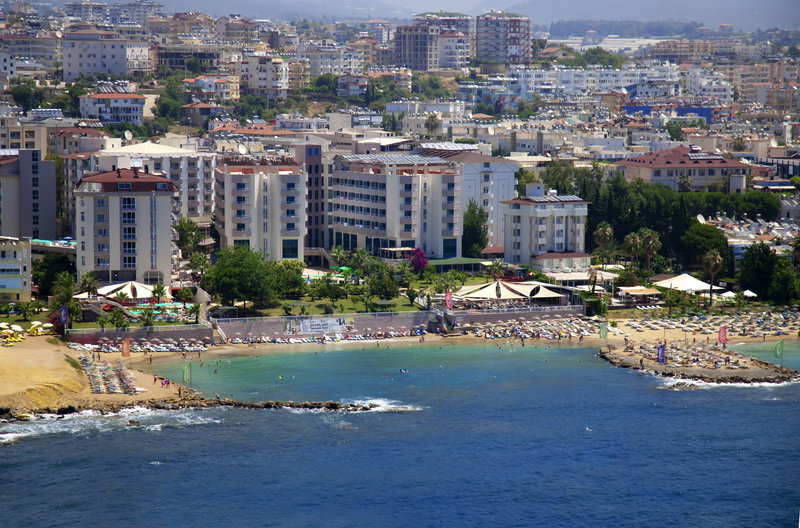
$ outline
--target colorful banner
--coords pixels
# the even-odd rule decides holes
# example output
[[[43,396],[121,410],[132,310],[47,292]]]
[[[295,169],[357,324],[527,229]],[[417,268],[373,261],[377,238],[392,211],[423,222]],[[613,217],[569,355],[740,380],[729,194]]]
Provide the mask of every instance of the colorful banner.
[[[448,309],[452,309],[453,307],[452,291],[448,290],[445,295],[446,305]]]
[[[608,324],[607,322],[603,322],[600,327],[599,330],[599,337],[602,338],[607,338],[607,334],[608,330],[607,328]]]
[[[666,360],[665,354],[666,350],[666,344],[662,344],[657,347],[657,362],[660,364],[664,364]]]
[[[121,349],[121,353],[122,357],[127,357],[129,358],[131,354],[130,351],[131,338],[127,338],[123,340]]]
[[[785,341],[781,340],[776,343],[776,345],[774,351],[774,356],[781,359],[783,358],[784,342]]]
[[[65,305],[60,308],[60,324],[65,325],[67,325],[68,321],[69,312],[68,311],[68,307],[69,306]]]
[[[184,365],[183,370],[183,383],[187,384],[191,384],[191,363],[188,363]]]
[[[719,330],[718,341],[723,344],[727,344],[727,326],[721,326]]]

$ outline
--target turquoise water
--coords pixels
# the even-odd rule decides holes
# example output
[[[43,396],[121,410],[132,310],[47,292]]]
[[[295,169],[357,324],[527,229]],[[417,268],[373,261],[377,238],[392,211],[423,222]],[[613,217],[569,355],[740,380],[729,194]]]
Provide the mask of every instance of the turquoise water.
[[[0,485],[5,503],[15,505],[2,514],[9,526],[76,526],[91,518],[97,526],[137,526],[149,522],[188,526],[663,526],[796,526],[800,504],[800,383],[766,387],[715,387],[699,384],[696,391],[667,390],[669,382],[645,374],[611,367],[586,348],[544,349],[539,347],[488,349],[482,347],[398,345],[375,347],[374,343],[359,347],[315,346],[308,352],[224,359],[202,367],[193,363],[193,385],[210,397],[217,393],[253,400],[313,400],[372,401],[393,412],[336,413],[219,409],[175,412],[131,411],[122,416],[79,416],[0,426],[0,439],[18,439],[16,444],[0,448]],[[784,365],[800,369],[800,346],[787,342]],[[180,380],[181,363],[163,367],[160,373]],[[124,427],[132,415],[141,427]]]

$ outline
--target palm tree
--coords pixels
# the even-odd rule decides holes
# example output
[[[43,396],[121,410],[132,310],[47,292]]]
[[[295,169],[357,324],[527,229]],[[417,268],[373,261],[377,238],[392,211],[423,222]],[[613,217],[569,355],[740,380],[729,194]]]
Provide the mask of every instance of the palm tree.
[[[596,268],[592,266],[590,266],[588,270],[588,277],[592,286],[591,293],[592,296],[594,296],[597,279],[598,272]]]
[[[800,235],[798,235],[791,244],[793,245],[792,254],[792,259],[795,265],[800,264]]]
[[[505,276],[506,270],[506,266],[503,262],[499,261],[493,261],[486,267],[486,271],[496,280]]]
[[[646,264],[646,268],[649,274],[651,258],[660,250],[662,245],[658,235],[655,231],[647,228],[642,228],[639,232],[639,236],[641,247],[641,253],[645,256]]]
[[[154,326],[155,322],[155,314],[152,308],[146,308],[142,310],[142,313],[139,318],[142,327],[150,327]]]
[[[614,239],[613,227],[609,223],[604,221],[599,224],[598,225],[594,232],[594,239],[598,247],[601,260],[603,264],[607,263],[606,259],[607,255],[607,251]]]
[[[111,323],[115,326],[116,330],[128,328],[130,323],[125,315],[122,311],[117,308],[115,308],[111,313],[109,318]]]
[[[175,299],[183,304],[184,309],[186,309],[186,304],[191,301],[194,295],[191,289],[192,288],[184,287],[178,290],[175,294]]]
[[[153,288],[151,294],[155,297],[158,304],[160,304],[162,298],[167,296],[167,291],[165,285],[162,283],[157,283]]]
[[[346,252],[341,246],[337,246],[330,251],[331,258],[339,267],[346,266],[350,252]]]
[[[30,317],[33,312],[33,308],[30,303],[23,302],[21,303],[16,303],[15,308],[20,317],[21,321],[29,321]]]
[[[1,304],[0,305],[0,314],[4,314],[8,318],[10,314],[12,310],[11,304],[7,303],[3,303]]]
[[[61,306],[70,304],[73,300],[73,296],[76,290],[76,286],[74,278],[70,273],[65,271],[58,274],[51,288],[51,292],[53,293],[54,306]]]
[[[626,235],[624,239],[626,250],[628,254],[634,262],[638,262],[638,258],[641,254],[642,250],[642,242],[639,233],[633,232]]]
[[[436,114],[431,114],[427,116],[424,124],[425,128],[429,135],[433,136],[440,124],[440,122]]]
[[[203,279],[202,278],[208,270],[210,265],[210,261],[207,255],[200,253],[194,253],[189,257],[190,267],[193,273],[197,274],[198,279]]]
[[[187,315],[194,316],[195,318],[195,324],[199,323],[200,308],[200,304],[194,304],[189,306],[186,310]]]
[[[101,327],[101,331],[104,331],[105,327],[106,326],[112,323],[111,319],[107,313],[103,312],[102,314],[98,316],[96,320],[97,324]]]
[[[722,270],[723,264],[723,260],[719,253],[715,248],[705,253],[702,258],[702,265],[705,273],[711,277],[711,280],[709,288],[709,305],[713,304],[713,289],[714,279],[718,273]]]
[[[90,295],[96,295],[98,290],[99,282],[97,277],[94,272],[87,272],[81,277],[80,286],[81,291],[88,293]]]
[[[122,303],[130,298],[128,294],[123,291],[121,291],[114,295],[112,299],[121,304]]]

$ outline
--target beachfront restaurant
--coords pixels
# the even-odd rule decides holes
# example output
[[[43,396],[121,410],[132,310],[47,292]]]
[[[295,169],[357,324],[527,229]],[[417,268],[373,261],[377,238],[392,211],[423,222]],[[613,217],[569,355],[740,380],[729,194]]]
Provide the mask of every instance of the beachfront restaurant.
[[[516,282],[494,281],[481,285],[466,286],[453,293],[453,308],[458,310],[487,309],[524,308],[547,306],[562,306],[567,304],[567,296],[556,292],[550,289],[551,285],[534,281],[524,282]]]

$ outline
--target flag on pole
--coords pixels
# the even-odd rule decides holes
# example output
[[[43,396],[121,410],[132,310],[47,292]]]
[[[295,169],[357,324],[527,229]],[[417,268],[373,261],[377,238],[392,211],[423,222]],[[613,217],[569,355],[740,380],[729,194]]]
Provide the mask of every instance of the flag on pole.
[[[727,343],[727,326],[721,326],[719,330],[719,334],[718,339],[720,343],[725,344]]]
[[[453,307],[452,291],[448,290],[445,295],[446,305],[448,309],[452,309]]]
[[[603,322],[600,327],[599,330],[599,337],[602,338],[607,338],[607,333],[608,329],[607,328],[608,324],[607,322]]]
[[[183,383],[187,384],[191,384],[191,363],[188,363],[184,365],[183,370]]]
[[[65,325],[67,325],[68,321],[68,316],[69,314],[67,305],[65,305],[60,308],[60,324]]]
[[[781,340],[776,343],[776,345],[774,351],[774,356],[781,359],[783,358],[783,354],[784,342],[785,341]]]
[[[665,363],[666,359],[665,358],[666,344],[662,344],[657,347],[657,361],[660,365],[661,364]]]
[[[129,338],[125,338],[122,343],[121,354],[122,357],[130,357],[130,347],[131,339]]]

